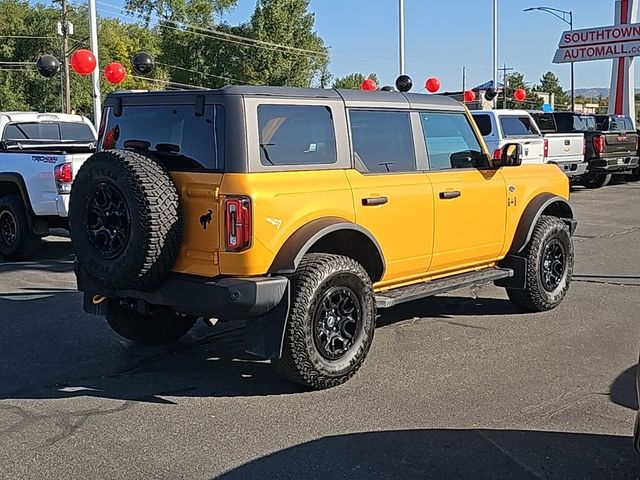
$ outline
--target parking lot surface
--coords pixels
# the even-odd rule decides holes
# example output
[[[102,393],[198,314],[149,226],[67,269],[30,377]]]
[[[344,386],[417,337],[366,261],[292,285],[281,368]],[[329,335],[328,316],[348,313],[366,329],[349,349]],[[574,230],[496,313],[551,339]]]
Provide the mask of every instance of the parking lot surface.
[[[507,300],[504,291],[492,286],[476,287],[386,310],[379,318],[374,344],[363,369],[347,384],[327,391],[310,392],[275,377],[267,363],[255,361],[242,352],[242,324],[231,323],[210,328],[200,324],[178,343],[165,347],[139,347],[117,337],[101,318],[83,314],[72,271],[72,248],[67,238],[49,237],[34,261],[0,264],[0,479],[91,478],[129,479],[396,478],[481,478],[640,479],[640,457],[632,450],[631,438],[636,402],[634,381],[640,343],[640,215],[640,183],[616,185],[593,191],[579,189],[571,193],[579,224],[575,239],[576,267],[569,297],[557,310],[543,314],[518,314]]]

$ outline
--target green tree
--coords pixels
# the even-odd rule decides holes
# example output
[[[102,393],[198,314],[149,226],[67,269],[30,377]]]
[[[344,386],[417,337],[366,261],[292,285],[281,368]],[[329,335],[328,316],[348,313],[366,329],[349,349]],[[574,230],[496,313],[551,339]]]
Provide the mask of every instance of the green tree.
[[[539,85],[534,86],[534,91],[554,94],[555,98],[555,105],[557,109],[569,109],[571,104],[571,99],[564,91],[557,76],[552,71],[548,71],[541,77]]]
[[[533,110],[541,108],[543,101],[526,83],[523,74],[519,72],[515,72],[507,76],[507,86],[506,91],[507,101],[506,108],[511,109],[520,109]],[[526,100],[522,102],[514,100],[514,94],[516,89],[523,89],[527,94]],[[504,95],[502,92],[498,99],[498,104],[501,108],[504,104]]]
[[[344,89],[359,89],[362,82],[366,79],[373,79],[378,85],[378,79],[376,73],[371,73],[366,77],[361,73],[352,73],[340,78],[336,78],[332,86],[333,88]]]
[[[328,50],[323,41],[314,30],[314,14],[308,12],[309,0],[258,0],[255,11],[248,24],[239,27],[241,34],[254,40],[254,46],[238,46],[234,76],[252,84],[306,87],[319,85],[326,76],[326,68],[328,64]]]

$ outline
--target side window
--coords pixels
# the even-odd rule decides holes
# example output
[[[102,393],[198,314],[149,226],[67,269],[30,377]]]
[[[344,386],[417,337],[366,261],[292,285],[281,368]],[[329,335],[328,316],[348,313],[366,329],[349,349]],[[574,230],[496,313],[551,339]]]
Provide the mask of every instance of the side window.
[[[529,116],[501,116],[500,119],[501,126],[505,137],[522,136],[538,136],[539,134],[537,129],[533,124]]]
[[[461,113],[424,112],[420,116],[428,153],[430,170],[441,170],[455,168],[479,168],[485,166],[485,158],[479,142],[465,114]]]
[[[492,130],[491,117],[486,114],[478,114],[473,116],[473,118],[480,131],[480,132],[483,137],[491,134]]]
[[[378,111],[352,110],[349,112],[354,158],[356,167],[359,171],[374,173],[411,172],[417,171],[410,117],[409,112],[391,111]]]
[[[262,165],[269,166],[332,164],[337,163],[336,142],[332,116],[329,107],[324,106],[282,105],[259,105],[258,110],[259,142],[260,146],[260,158]]]

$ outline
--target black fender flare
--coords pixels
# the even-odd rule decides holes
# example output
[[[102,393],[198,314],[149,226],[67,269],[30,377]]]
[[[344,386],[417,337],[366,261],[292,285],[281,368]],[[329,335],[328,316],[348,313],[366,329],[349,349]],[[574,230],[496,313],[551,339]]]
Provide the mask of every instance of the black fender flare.
[[[576,223],[572,207],[565,198],[549,193],[544,193],[538,195],[531,200],[525,209],[518,224],[509,252],[511,254],[516,254],[522,252],[531,239],[536,223],[546,210],[552,208],[554,214],[566,222],[570,229],[571,235],[575,231]]]
[[[383,267],[380,273],[380,279],[384,274],[386,267],[384,256],[381,247],[373,235],[366,229],[345,219],[337,217],[325,217],[309,222],[301,227],[287,239],[277,254],[269,270],[270,274],[289,274],[295,271],[303,257],[317,241],[334,232],[341,231],[351,231],[356,232],[366,237],[375,247]]]
[[[7,183],[14,184],[17,188],[20,193],[24,204],[28,212],[33,216],[35,216],[31,203],[29,199],[27,188],[23,178],[19,173],[9,172],[0,173],[0,184]]]

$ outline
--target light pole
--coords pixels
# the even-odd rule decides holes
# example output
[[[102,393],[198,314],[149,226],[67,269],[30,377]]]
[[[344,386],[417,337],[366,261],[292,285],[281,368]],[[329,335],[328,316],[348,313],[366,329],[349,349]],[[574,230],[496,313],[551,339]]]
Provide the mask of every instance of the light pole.
[[[571,32],[573,29],[573,11],[567,11],[551,7],[531,7],[523,10],[526,12],[537,10],[545,12],[550,14],[554,16],[569,25]],[[572,61],[571,64],[571,110],[575,112],[575,95],[574,72],[574,64]]]
[[[100,72],[98,52],[98,32],[97,23],[96,0],[89,0],[89,28],[90,46],[96,61],[96,67],[92,74],[92,91],[94,111],[94,125],[97,130],[100,127],[101,117],[101,103],[100,80]]]
[[[493,107],[496,108],[498,104],[498,60],[498,0],[493,0],[493,73],[493,88],[496,93],[493,102]]]
[[[404,0],[399,0],[398,6],[399,8],[399,75],[405,74],[405,33],[404,10]]]

